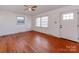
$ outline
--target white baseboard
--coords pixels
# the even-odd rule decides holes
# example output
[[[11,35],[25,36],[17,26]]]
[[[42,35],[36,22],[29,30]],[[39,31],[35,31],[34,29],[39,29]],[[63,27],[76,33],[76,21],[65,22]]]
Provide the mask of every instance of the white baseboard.
[[[23,32],[31,31],[31,29],[29,29],[24,31],[12,32],[2,32],[1,31],[0,36],[11,35],[9,34],[14,34],[18,33]]]

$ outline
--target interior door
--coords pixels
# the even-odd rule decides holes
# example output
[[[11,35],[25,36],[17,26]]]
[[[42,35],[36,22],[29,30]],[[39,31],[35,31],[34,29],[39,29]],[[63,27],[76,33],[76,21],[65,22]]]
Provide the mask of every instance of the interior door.
[[[77,27],[77,21],[75,15],[76,17],[76,13],[74,12],[66,12],[61,14],[60,25],[60,35],[63,39],[64,38],[72,40],[74,39],[75,41],[77,34],[76,35],[77,30],[76,25]]]

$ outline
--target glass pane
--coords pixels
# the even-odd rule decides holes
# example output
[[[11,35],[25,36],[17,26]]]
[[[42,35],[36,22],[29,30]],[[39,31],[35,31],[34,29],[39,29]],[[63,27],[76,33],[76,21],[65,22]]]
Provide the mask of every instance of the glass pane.
[[[63,14],[63,20],[69,20],[74,19],[74,17],[73,13],[69,13],[67,14]]]
[[[42,19],[48,19],[48,16],[43,17],[40,19],[44,20]]]
[[[46,16],[44,17],[42,17],[41,20],[41,27],[48,27],[48,17]]]
[[[20,25],[25,23],[25,18],[22,16],[18,16],[17,19],[17,24],[19,24]]]
[[[43,27],[48,27],[48,23],[44,23],[40,26]]]
[[[17,17],[17,19],[25,20],[24,19],[24,17]]]
[[[63,20],[67,19],[67,17],[64,13],[63,16]]]
[[[70,19],[73,19],[74,17],[73,13],[72,12],[69,16]]]
[[[36,26],[40,26],[40,18],[37,18],[36,21]]]

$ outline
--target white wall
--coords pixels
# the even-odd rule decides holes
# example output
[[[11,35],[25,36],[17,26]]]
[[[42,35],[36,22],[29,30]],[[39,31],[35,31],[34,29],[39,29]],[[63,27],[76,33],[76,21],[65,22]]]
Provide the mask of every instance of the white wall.
[[[77,19],[78,19],[77,24],[77,28],[78,32],[77,30],[78,34],[78,40],[79,38],[79,11],[77,14]]]
[[[5,11],[0,11],[0,36],[3,35],[11,34],[21,32],[27,31],[31,30],[31,16],[29,16],[22,14],[16,13]],[[16,16],[25,16],[25,24],[23,25],[17,25],[16,22],[17,21]]]
[[[33,16],[33,22],[32,20],[33,27],[32,25],[33,30],[40,31],[38,32],[43,32],[49,34],[59,37],[60,37],[60,33],[59,29],[60,21],[59,23],[60,19],[60,15],[63,11],[64,12],[75,10],[77,11],[79,8],[79,6],[68,6],[58,9],[46,12],[47,13],[42,13],[38,15]],[[48,14],[49,20],[49,27],[47,28],[39,28],[35,26],[35,18],[41,16],[47,16]],[[74,35],[75,41],[77,41],[77,36],[78,38],[77,33],[78,35],[77,31],[77,27],[75,27],[73,27],[75,28]],[[75,23],[75,26],[77,25],[77,21],[73,22]],[[56,20],[57,24],[54,23]],[[73,19],[76,20],[78,19]]]
[[[59,17],[57,15],[59,14],[55,12],[51,13],[50,11],[49,13],[45,13],[40,15],[34,16],[32,24],[33,24],[32,28],[37,31],[42,32],[49,34],[51,34],[55,36],[59,36],[59,28],[58,30],[59,26]],[[48,28],[44,28],[36,27],[35,24],[35,18],[40,16],[48,16],[49,19],[48,22],[49,27]],[[54,23],[56,20],[57,24]]]

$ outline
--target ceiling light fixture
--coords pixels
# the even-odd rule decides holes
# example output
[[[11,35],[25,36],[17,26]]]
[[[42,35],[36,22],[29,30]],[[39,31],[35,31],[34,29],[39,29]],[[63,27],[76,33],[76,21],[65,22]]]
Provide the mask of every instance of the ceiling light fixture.
[[[25,11],[35,11],[37,7],[38,6],[32,5],[24,5],[25,7]]]

